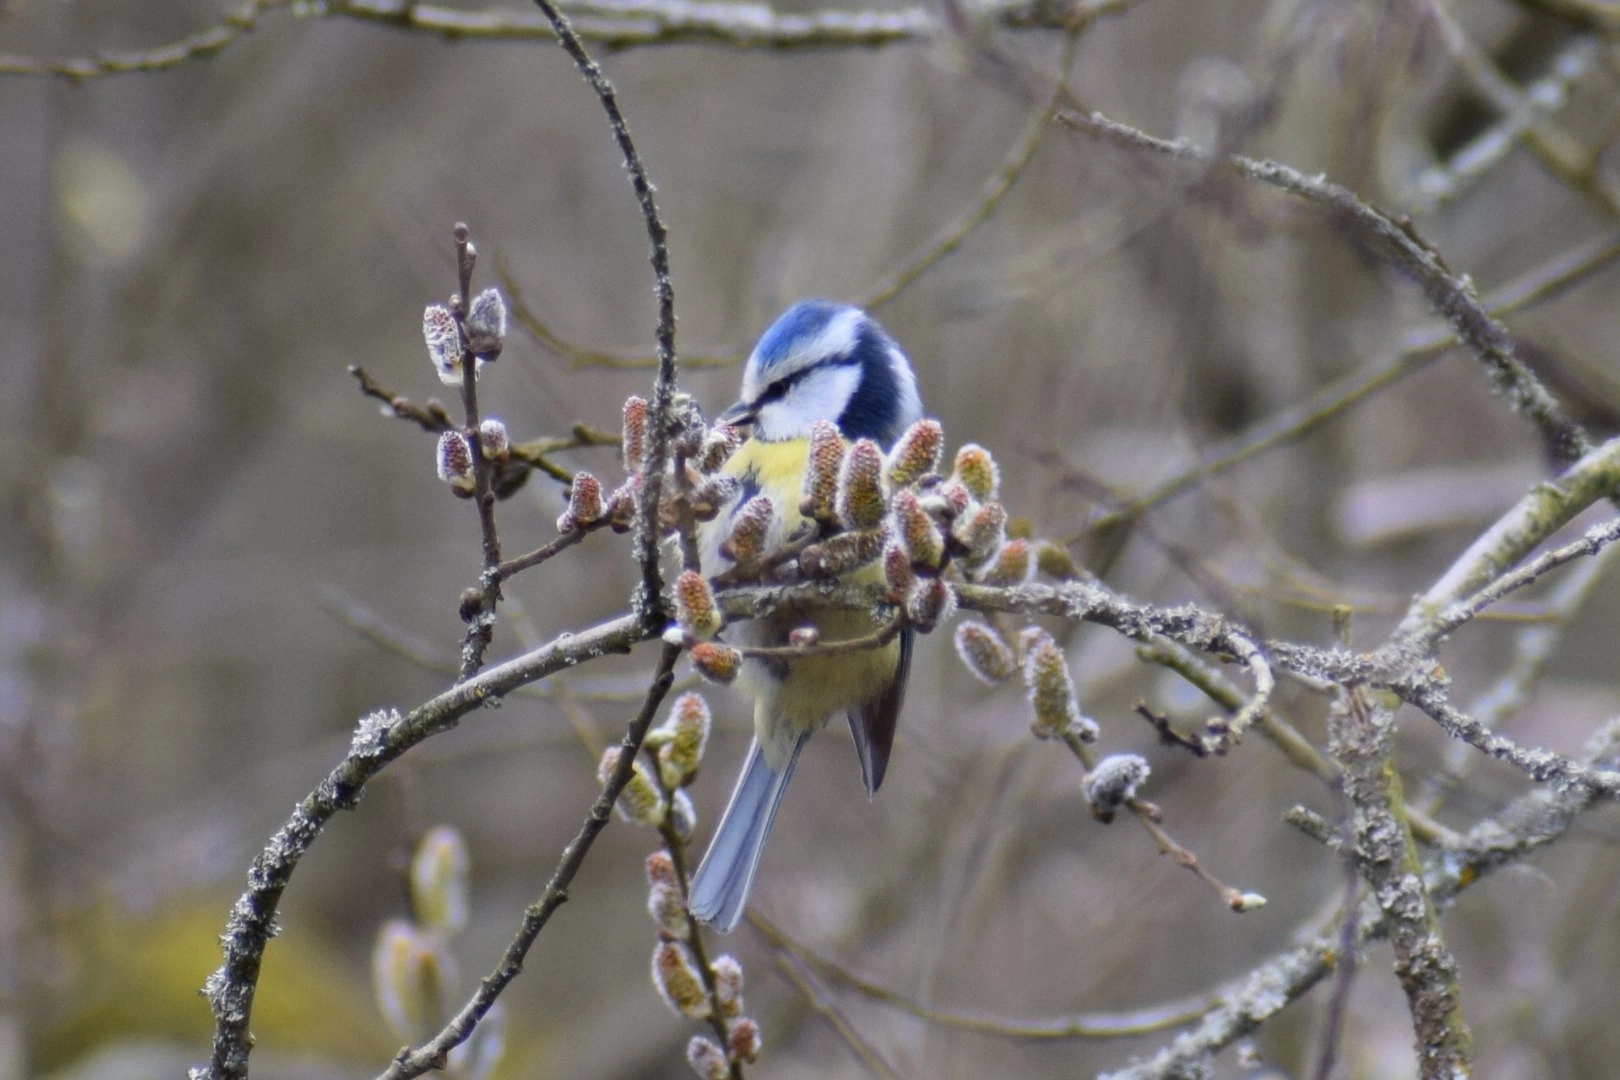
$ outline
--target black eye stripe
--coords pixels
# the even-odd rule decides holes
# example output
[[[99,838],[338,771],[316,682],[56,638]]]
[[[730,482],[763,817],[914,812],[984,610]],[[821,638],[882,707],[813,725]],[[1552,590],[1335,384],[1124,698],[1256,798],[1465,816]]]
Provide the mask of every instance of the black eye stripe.
[[[756,398],[754,404],[758,406],[782,399],[796,385],[811,373],[817,365],[800,369],[770,384]]]

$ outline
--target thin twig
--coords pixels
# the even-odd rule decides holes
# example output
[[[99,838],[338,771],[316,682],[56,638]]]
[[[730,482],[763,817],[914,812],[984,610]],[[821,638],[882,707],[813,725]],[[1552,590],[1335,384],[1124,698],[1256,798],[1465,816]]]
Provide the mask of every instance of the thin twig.
[[[637,620],[626,615],[577,634],[565,635],[520,657],[488,669],[423,703],[404,716],[376,714],[363,721],[345,758],[297,807],[255,860],[248,874],[249,887],[234,904],[222,936],[223,963],[207,980],[204,991],[216,1020],[210,1064],[193,1072],[193,1077],[214,1080],[246,1080],[251,1042],[249,1030],[263,952],[275,930],[280,898],[299,862],[337,811],[354,808],[370,780],[413,746],[436,734],[454,728],[462,717],[524,685],[604,654],[628,652],[631,646],[652,636]]]
[[[541,564],[584,539],[588,534],[609,524],[604,520],[583,526],[576,526],[560,534],[556,538],[539,548],[501,563],[495,570],[495,576],[502,582],[518,574]]]
[[[818,641],[811,644],[779,646],[732,646],[744,657],[763,660],[787,661],[819,656],[842,655],[881,648],[893,641],[909,624],[902,611],[897,617],[891,620],[872,633],[855,638],[833,641]]]
[[[638,593],[633,602],[635,611],[648,630],[658,630],[666,620],[662,595],[659,512],[665,467],[670,456],[672,412],[677,373],[674,297],[667,246],[667,231],[656,207],[651,184],[611,84],[561,10],[550,0],[533,0],[551,24],[564,51],[569,55],[601,104],[628,171],[648,237],[658,305],[655,333],[659,364],[648,423],[647,449],[642,469],[641,502],[636,520],[635,547],[642,575]]]
[[[560,6],[578,25],[578,38],[613,51],[655,45],[708,42],[738,48],[776,50],[833,49],[925,44],[936,40],[945,28],[928,4],[893,8],[835,8],[804,12],[783,12],[766,3],[739,1],[720,4],[691,0],[584,0]],[[261,13],[291,8],[293,0],[246,0],[239,9],[210,26],[170,42],[141,50],[104,51],[91,56],[60,59],[0,54],[0,76],[54,77],[79,82],[106,76],[165,71],[218,54],[252,32]],[[557,36],[549,19],[503,8],[472,10],[418,0],[326,0],[305,10],[306,15],[354,21],[456,41],[549,41]],[[1082,0],[1067,7],[1030,0],[993,0],[983,8],[983,17],[1006,30],[1060,29],[1074,7],[1090,18],[1121,13],[1139,0]]]
[[[790,954],[778,953],[777,967],[810,1003],[815,1012],[828,1021],[836,1034],[840,1037],[870,1074],[882,1080],[899,1080],[898,1074],[888,1065],[881,1055],[855,1028],[802,966]]]
[[[1486,608],[1512,592],[1531,585],[1548,572],[1578,558],[1595,556],[1620,537],[1620,517],[1587,530],[1581,539],[1557,549],[1545,553],[1511,573],[1503,576],[1465,600],[1447,609],[1429,627],[1428,632],[1436,638],[1446,635],[1477,616]]]
[[[1514,341],[1507,329],[1482,306],[1469,279],[1454,274],[1433,247],[1419,237],[1409,221],[1392,219],[1344,187],[1320,176],[1309,177],[1284,164],[1237,155],[1216,159],[1183,140],[1162,140],[1097,112],[1083,113],[1060,109],[1057,120],[1073,130],[1131,152],[1151,154],[1198,168],[1200,176],[1211,168],[1228,170],[1243,178],[1260,182],[1303,200],[1346,229],[1364,250],[1418,284],[1433,309],[1451,324],[1456,335],[1483,365],[1493,386],[1507,399],[1511,408],[1527,418],[1540,432],[1557,461],[1572,462],[1591,449],[1590,438],[1516,355]]]
[[[614,804],[633,773],[636,758],[651,722],[673,682],[673,666],[681,651],[677,647],[665,645],[641,709],[626,730],[616,768],[603,787],[575,837],[568,843],[552,876],[540,898],[526,909],[520,928],[507,947],[499,964],[481,980],[478,989],[439,1033],[421,1047],[401,1053],[378,1080],[407,1080],[441,1067],[449,1051],[466,1040],[513,979],[521,972],[525,957],[556,910],[569,899],[568,890],[597,837],[611,819]]]
[[[526,301],[514,275],[497,258],[496,273],[503,286],[514,321],[525,330],[543,347],[568,360],[577,369],[596,367],[618,370],[633,370],[654,368],[659,364],[657,355],[602,351],[574,344],[561,337]],[[710,355],[681,355],[681,365],[687,369],[734,366],[746,359],[746,353],[718,353]]]
[[[1271,449],[1294,442],[1353,408],[1379,391],[1424,368],[1459,342],[1454,332],[1444,329],[1410,333],[1396,356],[1371,362],[1361,369],[1316,391],[1303,401],[1281,411],[1234,438],[1201,463],[1166,480],[1149,491],[1095,515],[1082,530],[1064,540],[1070,546],[1088,536],[1118,526]],[[1501,319],[1555,296],[1620,259],[1620,240],[1609,236],[1558,255],[1492,292],[1483,302],[1490,315]]]
[[[574,473],[552,462],[548,455],[563,451],[593,447],[617,447],[621,443],[619,434],[596,430],[583,423],[576,423],[568,436],[544,436],[512,444],[509,460],[542,472],[564,484],[572,481]],[[430,398],[426,405],[418,406],[408,398],[388,390],[359,365],[351,365],[349,371],[356,379],[363,394],[381,402],[395,416],[415,424],[427,433],[438,434],[454,427],[442,403]],[[497,495],[502,498],[505,493],[498,485]]]
[[[1308,991],[1335,969],[1345,952],[1337,928],[1343,925],[1342,917],[1334,917],[1334,931],[1277,954],[1218,992],[1218,1004],[1206,1013],[1200,1023],[1152,1055],[1101,1080],[1169,1080],[1190,1075],[1211,1063],[1215,1054],[1249,1034]],[[1590,791],[1549,786],[1535,789],[1468,831],[1458,845],[1426,859],[1422,872],[1434,903],[1444,905],[1497,869],[1518,862],[1562,837],[1594,801]],[[1620,760],[1620,722],[1612,722],[1593,738],[1581,762],[1586,769],[1612,769]],[[1388,935],[1388,925],[1370,900],[1357,917],[1354,947],[1359,950]]]
[[[1418,648],[1431,647],[1436,635],[1435,626],[1443,611],[1487,586],[1590,506],[1620,490],[1620,437],[1595,449],[1551,481],[1536,485],[1511,509],[1481,534],[1428,590],[1412,604],[1397,630],[1397,636],[1410,637]]]
[[[1243,912],[1259,906],[1265,901],[1257,895],[1229,886],[1211,873],[1201,862],[1195,853],[1176,842],[1160,824],[1162,814],[1157,806],[1133,795],[1125,800],[1125,804],[1154,841],[1160,852],[1169,856],[1180,866],[1188,870],[1216,893],[1224,904],[1234,911]],[[1061,739],[1087,772],[1096,768],[1098,760],[1097,752],[1072,727],[1062,732]]]
[[[1209,994],[1147,1008],[1119,1013],[1091,1013],[1051,1020],[1013,1020],[932,1007],[860,976],[789,937],[782,929],[752,909],[748,920],[774,948],[790,954],[803,964],[865,995],[915,1017],[938,1026],[1021,1041],[1101,1040],[1140,1037],[1197,1020],[1209,1005]]]
[[[990,217],[1029,165],[1049,128],[1067,88],[1067,78],[1082,35],[1080,26],[1076,25],[1066,34],[1051,97],[1039,108],[997,172],[988,180],[977,202],[957,219],[939,230],[926,246],[904,265],[886,276],[870,289],[861,302],[862,308],[875,309],[888,302],[939,261],[953,252],[971,232]]]
[[[468,227],[459,222],[454,228],[459,288],[452,310],[457,325],[463,329],[459,336],[461,352],[461,394],[465,416],[463,432],[471,449],[475,481],[473,498],[478,514],[482,543],[482,572],[477,592],[479,599],[476,611],[463,604],[463,616],[467,624],[462,643],[459,679],[464,681],[476,674],[483,664],[485,652],[493,638],[497,608],[501,598],[501,579],[496,575],[501,562],[501,548],[495,514],[494,471],[496,464],[484,454],[477,391],[479,362],[472,353],[464,322],[472,301],[471,287],[476,258]]]

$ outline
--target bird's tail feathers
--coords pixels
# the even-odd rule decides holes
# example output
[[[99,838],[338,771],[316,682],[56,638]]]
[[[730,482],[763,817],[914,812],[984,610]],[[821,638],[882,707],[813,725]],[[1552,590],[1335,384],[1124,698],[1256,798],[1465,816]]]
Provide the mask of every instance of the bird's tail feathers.
[[[690,883],[687,907],[696,918],[723,933],[730,933],[740,921],[747,904],[748,894],[781,801],[807,736],[800,738],[780,773],[769,768],[757,738],[751,744],[749,755],[730,800],[703,859]]]

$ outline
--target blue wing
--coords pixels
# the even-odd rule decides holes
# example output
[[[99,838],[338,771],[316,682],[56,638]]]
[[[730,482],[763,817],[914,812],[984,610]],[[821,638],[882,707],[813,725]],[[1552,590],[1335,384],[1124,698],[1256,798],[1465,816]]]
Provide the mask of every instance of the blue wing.
[[[874,796],[884,778],[892,748],[910,667],[915,635],[914,629],[901,630],[899,658],[894,677],[876,699],[863,704],[848,714],[848,721],[856,749],[863,781],[869,796]]]

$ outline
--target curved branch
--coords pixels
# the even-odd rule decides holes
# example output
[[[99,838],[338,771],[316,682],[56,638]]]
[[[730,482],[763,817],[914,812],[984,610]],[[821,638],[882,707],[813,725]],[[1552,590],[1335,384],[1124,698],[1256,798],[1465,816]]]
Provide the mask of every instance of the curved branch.
[[[554,912],[568,899],[568,889],[597,837],[610,820],[614,804],[633,773],[635,761],[652,720],[672,684],[674,666],[680,648],[666,645],[641,708],[627,729],[615,770],[603,787],[576,836],[568,844],[540,899],[526,909],[520,928],[493,971],[481,981],[475,993],[435,1037],[417,1049],[400,1054],[378,1080],[407,1080],[435,1070],[451,1050],[468,1038],[505,989],[521,971],[525,957]]]
[[[566,635],[534,651],[484,671],[433,698],[400,718],[397,713],[374,714],[361,722],[348,755],[302,801],[253,862],[248,874],[249,887],[235,903],[222,936],[223,964],[208,978],[204,991],[216,1020],[212,1054],[208,1067],[191,1071],[195,1080],[239,1080],[248,1076],[249,1026],[263,952],[274,932],[279,901],[301,858],[337,811],[355,808],[368,782],[390,763],[428,737],[455,727],[462,717],[521,686],[607,653],[624,653],[649,635],[634,617],[624,616],[577,634]]]
[[[642,581],[633,603],[644,629],[655,633],[667,619],[663,608],[658,517],[666,463],[670,453],[677,370],[674,299],[667,246],[667,233],[653,197],[653,190],[612,85],[588,51],[566,15],[550,0],[533,0],[551,24],[559,42],[599,100],[624,160],[647,232],[658,303],[656,329],[658,371],[652,400],[646,455],[641,467],[642,489],[636,524],[635,543]]]

